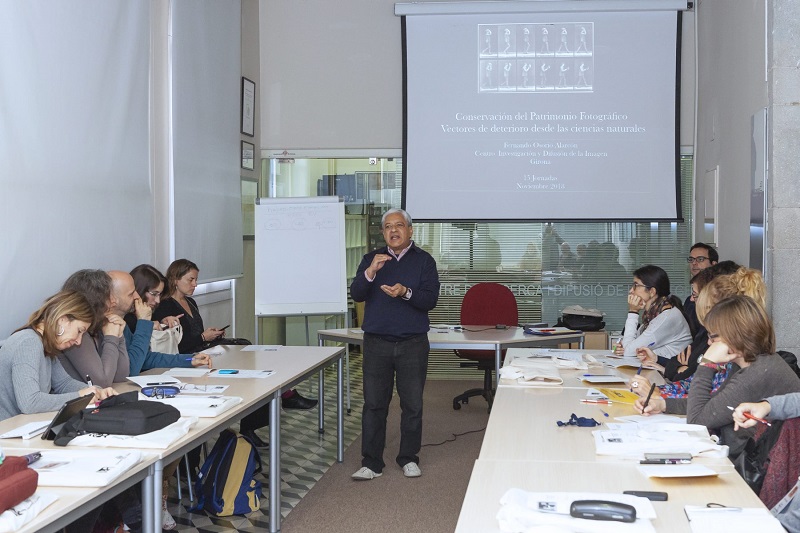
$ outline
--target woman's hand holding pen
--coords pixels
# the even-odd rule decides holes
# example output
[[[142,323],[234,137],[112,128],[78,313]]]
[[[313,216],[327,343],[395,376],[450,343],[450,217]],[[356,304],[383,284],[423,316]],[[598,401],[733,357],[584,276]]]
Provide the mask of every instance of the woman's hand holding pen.
[[[79,396],[85,396],[90,394],[94,395],[90,403],[96,403],[106,399],[106,398],[119,394],[114,389],[109,387],[105,388],[90,386],[79,391]]]
[[[652,368],[646,363],[657,364],[658,359],[656,354],[648,347],[640,347],[636,349],[636,355],[638,359],[642,362],[642,365],[648,368]]]
[[[208,366],[210,369],[212,366],[212,358],[207,354],[202,352],[196,354],[191,357],[191,363],[193,367]]]
[[[754,426],[760,421],[744,416],[747,412],[749,415],[758,419],[765,419],[771,410],[771,405],[766,401],[755,403],[742,403],[734,410],[732,415],[735,423],[734,430],[737,430],[741,428],[749,428]]]
[[[666,401],[656,392],[651,396],[645,408],[646,397],[649,392],[649,387],[644,389],[644,397],[640,396],[635,402],[634,405],[636,410],[645,416],[662,413],[666,410]]]

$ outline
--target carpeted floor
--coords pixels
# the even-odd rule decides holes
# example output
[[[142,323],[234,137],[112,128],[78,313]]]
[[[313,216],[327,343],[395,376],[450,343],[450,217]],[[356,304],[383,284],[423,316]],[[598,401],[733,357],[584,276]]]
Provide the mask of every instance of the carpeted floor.
[[[372,481],[354,482],[349,476],[360,467],[360,424],[362,403],[360,355],[352,356],[352,414],[345,416],[345,461],[341,464],[335,462],[335,369],[326,370],[326,434],[321,436],[317,431],[317,411],[288,410],[282,414],[282,531],[292,533],[324,531],[329,532],[451,532],[455,526],[474,461],[478,455],[488,417],[486,402],[481,398],[474,398],[459,411],[452,410],[452,398],[466,389],[481,384],[477,381],[459,381],[428,379],[425,392],[425,416],[421,460],[422,478],[406,479],[394,460],[399,444],[399,402],[393,398],[388,425],[384,475]],[[264,493],[260,510],[248,515],[222,519],[187,511],[191,507],[184,481],[183,498],[178,500],[174,478],[170,490],[169,508],[178,523],[177,531],[189,533],[248,531],[268,531],[268,484],[266,475],[261,475]],[[316,397],[315,379],[297,387],[303,395]],[[269,433],[266,427],[258,433],[266,442]],[[262,454],[266,470],[268,453],[265,449]]]

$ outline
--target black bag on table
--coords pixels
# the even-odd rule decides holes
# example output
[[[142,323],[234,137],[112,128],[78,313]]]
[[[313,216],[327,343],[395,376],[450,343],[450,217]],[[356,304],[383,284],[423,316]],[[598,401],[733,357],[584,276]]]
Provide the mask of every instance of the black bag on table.
[[[586,309],[577,305],[565,307],[562,311],[562,315],[558,320],[556,327],[565,327],[573,330],[586,331],[599,331],[605,327],[605,323],[603,320],[603,313],[595,309]]]
[[[54,442],[57,446],[65,446],[76,436],[90,433],[132,435],[139,435],[162,429],[180,419],[180,411],[172,406],[156,401],[139,401],[137,390],[108,398],[100,403],[95,409],[83,411],[74,416],[61,428]]]

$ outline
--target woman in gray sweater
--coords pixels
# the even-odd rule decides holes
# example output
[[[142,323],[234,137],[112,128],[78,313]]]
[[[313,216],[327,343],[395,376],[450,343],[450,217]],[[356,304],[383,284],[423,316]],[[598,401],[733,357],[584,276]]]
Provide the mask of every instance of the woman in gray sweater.
[[[667,413],[686,414],[688,423],[701,424],[720,435],[722,444],[730,446],[730,457],[737,456],[752,433],[752,429],[734,432],[734,423],[728,406],[737,406],[741,403],[761,400],[768,396],[800,392],[800,380],[780,355],[776,354],[774,329],[763,307],[747,296],[737,295],[719,301],[702,320],[708,332],[710,346],[700,361],[687,399],[664,398],[653,396],[643,414]],[[735,372],[712,394],[712,380],[717,370],[730,362],[734,363]],[[640,397],[634,405],[641,413],[644,400]]]
[[[91,306],[81,294],[71,291],[62,291],[51,297],[30,317],[27,324],[12,334],[0,348],[0,421],[21,414],[27,414],[56,411],[67,401],[88,394],[93,394],[95,402],[117,393],[110,389],[102,389],[90,386],[69,376],[58,361],[57,355],[66,349],[80,344],[84,334],[91,324],[94,317]]]

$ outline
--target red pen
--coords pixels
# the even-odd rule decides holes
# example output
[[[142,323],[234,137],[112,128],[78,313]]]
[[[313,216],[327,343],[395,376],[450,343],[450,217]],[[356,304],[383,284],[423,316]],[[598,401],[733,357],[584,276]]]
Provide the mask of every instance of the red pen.
[[[766,424],[767,426],[771,427],[771,423],[764,419],[757,417],[756,417],[748,412],[742,412],[743,416],[748,419],[754,420],[760,423]],[[727,406],[731,411],[735,410],[732,406]]]
[[[538,331],[543,332],[553,332],[557,330],[553,329],[541,329]]]
[[[583,403],[602,404],[611,404],[612,402],[608,400],[602,400],[584,399],[579,400]]]

